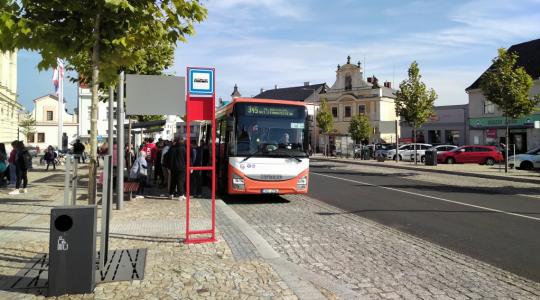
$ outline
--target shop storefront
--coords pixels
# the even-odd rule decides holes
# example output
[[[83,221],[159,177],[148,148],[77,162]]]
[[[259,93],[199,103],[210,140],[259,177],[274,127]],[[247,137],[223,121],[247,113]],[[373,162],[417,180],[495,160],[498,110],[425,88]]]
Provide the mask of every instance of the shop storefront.
[[[540,113],[528,116],[509,120],[509,146],[512,150],[515,146],[516,153],[522,153],[536,147],[540,146],[540,129],[534,129],[534,121],[540,121]],[[505,133],[506,122],[504,117],[492,117],[488,118],[471,118],[469,121],[471,143],[479,145],[495,145],[506,144]]]

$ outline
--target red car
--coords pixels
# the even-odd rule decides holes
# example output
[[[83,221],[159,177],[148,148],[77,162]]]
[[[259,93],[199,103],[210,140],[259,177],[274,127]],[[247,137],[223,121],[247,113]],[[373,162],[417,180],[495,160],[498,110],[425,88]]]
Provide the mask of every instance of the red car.
[[[490,166],[496,163],[496,162],[503,161],[503,155],[496,147],[492,146],[463,146],[453,150],[437,155],[437,159],[438,163],[446,163],[450,164],[457,163],[474,163],[490,165]]]

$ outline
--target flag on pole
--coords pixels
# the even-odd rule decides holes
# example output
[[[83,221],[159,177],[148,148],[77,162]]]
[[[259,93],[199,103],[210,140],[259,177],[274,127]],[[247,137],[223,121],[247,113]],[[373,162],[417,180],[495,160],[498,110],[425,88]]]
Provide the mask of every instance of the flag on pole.
[[[53,79],[52,77],[53,84],[55,88],[55,95],[59,95],[60,84],[63,82],[64,76],[64,66],[62,61],[58,58],[57,59],[57,66],[53,71]]]

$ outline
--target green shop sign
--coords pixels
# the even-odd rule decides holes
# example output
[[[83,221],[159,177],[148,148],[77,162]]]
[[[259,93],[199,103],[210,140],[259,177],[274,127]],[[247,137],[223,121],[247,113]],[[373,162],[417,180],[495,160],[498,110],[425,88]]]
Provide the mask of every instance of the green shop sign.
[[[491,117],[489,118],[473,118],[469,119],[469,123],[470,127],[505,127],[505,117]],[[533,127],[535,121],[540,121],[540,114],[536,114],[520,118],[514,119],[509,119],[508,121],[509,125],[513,127],[517,126],[528,127]]]

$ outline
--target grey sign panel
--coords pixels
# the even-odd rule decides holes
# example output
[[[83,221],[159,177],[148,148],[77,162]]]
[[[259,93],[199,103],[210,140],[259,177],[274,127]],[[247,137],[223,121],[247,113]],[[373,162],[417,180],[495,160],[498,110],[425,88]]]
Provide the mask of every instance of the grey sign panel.
[[[95,249],[96,239],[96,206],[85,206],[69,207],[65,206],[51,209],[50,240],[49,251],[48,296],[57,296],[67,294],[76,294],[91,293],[95,286],[96,253]]]
[[[142,75],[126,74],[126,115],[185,115],[185,77],[152,75]]]

